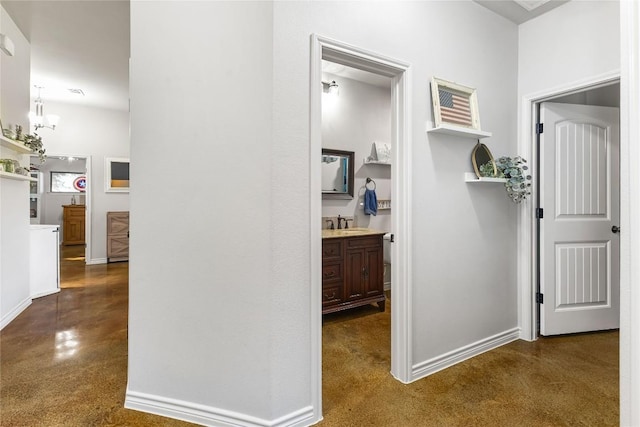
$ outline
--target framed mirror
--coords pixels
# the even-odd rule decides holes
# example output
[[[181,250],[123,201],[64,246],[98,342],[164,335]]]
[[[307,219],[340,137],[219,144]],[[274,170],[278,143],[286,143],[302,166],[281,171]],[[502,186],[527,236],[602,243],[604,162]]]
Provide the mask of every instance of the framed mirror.
[[[475,173],[478,178],[487,177],[497,177],[497,168],[492,154],[487,146],[478,141],[477,145],[473,149],[471,157],[473,168]]]
[[[322,148],[322,164],[321,168],[322,184],[322,195],[323,199],[352,199],[354,194],[354,152]]]

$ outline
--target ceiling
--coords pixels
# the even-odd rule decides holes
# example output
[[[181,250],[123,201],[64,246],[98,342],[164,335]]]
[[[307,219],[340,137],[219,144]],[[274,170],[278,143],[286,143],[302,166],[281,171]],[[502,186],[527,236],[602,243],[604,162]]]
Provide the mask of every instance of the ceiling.
[[[51,1],[1,0],[1,4],[31,44],[31,80],[33,85],[42,86],[41,96],[44,101],[53,100],[127,111],[129,107],[129,41],[130,37],[129,0],[105,1]],[[71,93],[68,89],[80,89],[85,95]],[[37,96],[37,89],[32,88],[32,97]]]
[[[481,0],[472,0],[475,2],[508,19],[516,24],[520,24],[543,14],[568,2],[570,0]]]
[[[41,91],[41,99],[74,103],[127,111],[129,107],[129,79],[130,33],[129,0],[60,1],[0,0],[0,2],[31,44],[32,84],[43,87]],[[524,22],[563,4],[570,0],[472,0],[517,24]],[[334,74],[378,85],[388,85],[389,81],[368,73],[361,73],[357,70],[346,68]],[[68,89],[80,89],[84,95],[72,93]],[[32,87],[32,98],[38,94],[38,90]],[[529,10],[525,8],[540,3],[539,7]]]

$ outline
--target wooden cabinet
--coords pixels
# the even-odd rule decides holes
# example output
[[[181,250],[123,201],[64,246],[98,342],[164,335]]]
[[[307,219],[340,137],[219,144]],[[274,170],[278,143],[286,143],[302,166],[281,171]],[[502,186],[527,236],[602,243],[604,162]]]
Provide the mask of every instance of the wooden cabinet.
[[[63,245],[85,245],[85,205],[63,205]]]
[[[118,212],[107,212],[107,254],[108,262],[123,261],[127,261],[129,252],[129,211],[120,211]]]
[[[383,287],[384,268],[383,263],[383,235],[374,235],[332,238],[323,238],[322,257],[322,310],[323,314],[347,309],[373,303],[377,303],[381,312],[385,310],[385,297]]]

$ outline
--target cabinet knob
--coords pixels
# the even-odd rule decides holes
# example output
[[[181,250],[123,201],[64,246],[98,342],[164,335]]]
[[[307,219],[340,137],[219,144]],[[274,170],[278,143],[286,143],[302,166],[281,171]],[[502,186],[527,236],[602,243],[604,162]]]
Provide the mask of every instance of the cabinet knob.
[[[324,275],[325,278],[333,277],[335,275],[334,271],[328,271],[330,272],[326,272]]]
[[[335,290],[331,295],[325,294],[324,295],[325,299],[330,300],[335,298]]]

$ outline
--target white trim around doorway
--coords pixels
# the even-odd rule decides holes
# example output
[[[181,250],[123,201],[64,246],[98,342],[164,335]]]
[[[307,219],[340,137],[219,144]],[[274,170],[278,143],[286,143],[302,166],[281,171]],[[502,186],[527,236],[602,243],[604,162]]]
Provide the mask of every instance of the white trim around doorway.
[[[519,318],[520,332],[520,339],[531,341],[537,340],[537,327],[538,317],[535,298],[537,278],[536,261],[537,243],[536,239],[537,227],[535,216],[536,201],[519,206],[517,218],[517,238],[518,258],[517,265]],[[525,158],[530,160],[530,167],[533,171],[538,170],[538,160],[535,156],[534,148],[535,138],[534,124],[536,119],[536,105],[546,100],[557,97],[609,85],[620,81],[620,70],[615,70],[603,74],[546,90],[523,96],[521,100],[520,135],[518,142],[518,152]],[[533,181],[531,193],[536,195],[538,191],[537,184]],[[624,178],[621,169],[621,180]]]
[[[311,329],[311,382],[312,404],[316,411],[314,418],[318,420],[322,419],[322,369],[321,256],[321,232],[320,228],[322,212],[321,195],[320,153],[322,148],[321,127],[321,116],[322,60],[325,59],[392,78],[392,143],[394,147],[392,165],[393,198],[392,207],[393,212],[392,231],[396,237],[392,254],[392,272],[393,294],[391,301],[391,374],[404,384],[411,381],[412,362],[411,351],[411,247],[411,209],[410,196],[411,192],[410,113],[411,108],[410,83],[410,68],[409,64],[389,58],[328,38],[313,34],[311,40],[310,101],[310,213],[310,271],[311,295],[310,299]]]

